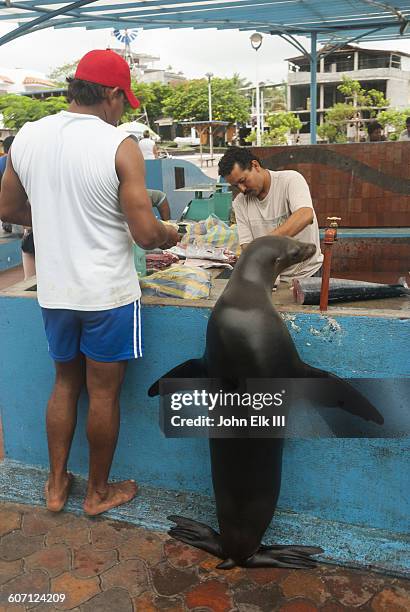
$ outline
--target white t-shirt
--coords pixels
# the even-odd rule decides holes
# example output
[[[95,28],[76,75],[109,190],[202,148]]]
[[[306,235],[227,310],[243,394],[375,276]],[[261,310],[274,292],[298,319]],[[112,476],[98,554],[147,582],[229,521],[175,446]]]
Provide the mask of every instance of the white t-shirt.
[[[155,143],[152,139],[148,138],[142,138],[138,143],[144,159],[155,159],[154,150]]]
[[[410,135],[409,137],[408,130],[406,129],[400,133],[399,141],[409,141],[410,139]]]
[[[315,243],[317,252],[309,259],[288,268],[281,274],[281,280],[288,281],[294,278],[308,277],[315,273],[321,266],[323,261],[323,256],[320,249],[320,243],[318,223],[313,207],[309,188],[305,179],[300,173],[292,170],[270,171],[271,181],[269,192],[263,200],[259,200],[255,195],[246,195],[241,193],[235,198],[233,205],[238,229],[240,245],[246,244],[259,237],[265,236],[274,229],[284,223],[292,213],[303,207],[310,207],[313,211],[313,222],[293,237],[305,243]]]
[[[119,182],[115,168],[115,157],[119,145],[128,136],[95,116],[62,111],[57,114],[24,125],[14,140],[11,153],[12,162],[31,204],[36,256],[37,285],[38,301],[42,307],[85,311],[104,310],[129,304],[139,298],[141,294],[133,258],[133,241],[119,203],[118,194]]]

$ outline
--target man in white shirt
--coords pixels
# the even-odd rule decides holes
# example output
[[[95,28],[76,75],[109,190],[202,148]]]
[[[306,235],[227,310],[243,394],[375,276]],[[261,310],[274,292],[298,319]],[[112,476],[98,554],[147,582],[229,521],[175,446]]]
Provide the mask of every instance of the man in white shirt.
[[[320,248],[319,229],[308,186],[302,174],[292,170],[271,171],[262,167],[261,163],[249,148],[230,147],[219,162],[219,173],[230,184],[240,191],[233,204],[239,235],[239,240],[242,250],[253,240],[261,236],[272,235],[293,237],[303,242],[316,244],[316,252],[310,259],[288,268],[281,275],[281,280],[290,282],[294,278],[302,278],[320,274],[323,258]]]
[[[154,159],[158,158],[158,151],[154,140],[150,138],[150,133],[147,129],[143,133],[143,138],[139,142],[140,149],[145,160],[146,159]]]
[[[79,62],[74,79],[69,79],[68,96],[71,103],[67,110],[24,125],[14,140],[4,176],[0,196],[0,216],[7,221],[33,227],[37,270],[37,296],[42,312],[50,353],[55,362],[56,378],[47,411],[47,430],[50,465],[50,473],[45,489],[47,508],[52,511],[61,511],[69,494],[72,477],[67,470],[67,461],[76,424],[77,404],[81,389],[86,385],[89,398],[87,433],[90,450],[88,487],[83,509],[88,515],[96,515],[131,500],[138,489],[133,480],[108,484],[108,478],[119,432],[119,398],[127,360],[142,357],[140,301],[141,293],[133,259],[133,240],[143,248],[170,247],[178,242],[178,234],[173,228],[158,221],[153,214],[151,201],[145,188],[144,162],[137,143],[126,133],[115,129],[127,102],[135,109],[139,103],[132,92],[129,67],[125,60],[111,50],[95,50],[86,54]]]
[[[400,134],[399,141],[409,141],[410,139],[410,117],[407,117],[406,122],[406,129]]]

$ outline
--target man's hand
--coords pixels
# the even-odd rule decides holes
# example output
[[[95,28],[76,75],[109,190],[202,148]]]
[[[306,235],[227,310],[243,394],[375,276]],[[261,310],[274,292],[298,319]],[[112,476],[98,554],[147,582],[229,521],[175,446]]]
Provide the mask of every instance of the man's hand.
[[[167,240],[159,247],[162,249],[166,249],[170,248],[175,245],[180,241],[181,237],[173,226],[166,224],[162,224],[165,226],[167,233]]]

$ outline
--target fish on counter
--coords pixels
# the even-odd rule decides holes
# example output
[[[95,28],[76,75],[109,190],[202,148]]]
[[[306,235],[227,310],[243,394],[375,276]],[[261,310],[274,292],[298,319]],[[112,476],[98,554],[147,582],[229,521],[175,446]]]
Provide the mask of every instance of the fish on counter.
[[[337,303],[388,298],[393,297],[410,296],[410,290],[405,278],[400,278],[397,284],[385,284],[336,278],[331,278],[329,284],[329,304]],[[314,277],[298,279],[293,280],[293,293],[295,302],[306,305],[319,305],[320,301],[320,294],[322,279]]]

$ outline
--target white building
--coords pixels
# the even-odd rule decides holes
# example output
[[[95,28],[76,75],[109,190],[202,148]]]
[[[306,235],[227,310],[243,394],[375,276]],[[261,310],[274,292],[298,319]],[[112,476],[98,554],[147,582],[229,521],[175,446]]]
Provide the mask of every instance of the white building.
[[[344,96],[338,91],[337,86],[341,84],[344,75],[359,82],[364,89],[375,89],[382,92],[389,101],[390,106],[396,108],[405,108],[410,106],[410,55],[399,51],[375,49],[367,49],[350,43],[320,59],[317,68],[317,99],[318,123],[323,124],[324,113],[336,103],[344,101]],[[288,109],[299,116],[304,125],[301,131],[302,137],[302,142],[309,142],[310,124],[310,65],[309,60],[305,55],[287,59],[289,63],[288,78],[288,94],[287,98]]]

